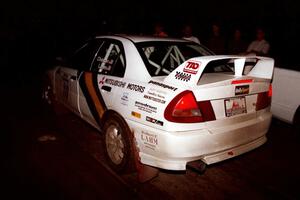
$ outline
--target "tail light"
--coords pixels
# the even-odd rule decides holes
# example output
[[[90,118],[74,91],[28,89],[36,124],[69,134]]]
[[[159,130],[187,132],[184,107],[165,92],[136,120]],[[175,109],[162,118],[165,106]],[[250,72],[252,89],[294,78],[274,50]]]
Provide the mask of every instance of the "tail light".
[[[272,84],[269,85],[268,97],[271,98],[272,98],[273,91],[272,90]]]
[[[259,93],[257,97],[256,109],[257,111],[262,109],[266,108],[271,105],[272,91],[272,86],[270,83],[269,90],[268,92]]]
[[[185,123],[194,123],[208,121],[213,120],[216,118],[215,117],[210,101],[197,102],[194,95],[191,91],[184,91],[176,96],[169,104],[166,109],[164,113],[165,119],[172,122]]]

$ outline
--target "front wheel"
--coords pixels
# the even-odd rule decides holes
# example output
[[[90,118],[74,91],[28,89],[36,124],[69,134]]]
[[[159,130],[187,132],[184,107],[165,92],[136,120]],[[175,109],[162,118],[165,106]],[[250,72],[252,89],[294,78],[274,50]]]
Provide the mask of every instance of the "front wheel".
[[[123,118],[116,114],[111,114],[108,118],[104,124],[104,129],[103,127],[104,135],[104,150],[108,163],[113,170],[120,173],[122,172],[129,171],[133,170],[134,162],[134,155],[131,141],[132,141],[130,129],[126,123]]]
[[[42,89],[42,98],[44,107],[47,111],[56,115],[59,115],[64,114],[68,112],[66,108],[56,100],[56,99],[51,82],[50,81],[48,78],[44,78]]]

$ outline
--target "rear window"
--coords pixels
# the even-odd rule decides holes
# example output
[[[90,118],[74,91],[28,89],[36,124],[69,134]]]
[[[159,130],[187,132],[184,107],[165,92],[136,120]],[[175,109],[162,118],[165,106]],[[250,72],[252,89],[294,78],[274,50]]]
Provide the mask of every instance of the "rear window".
[[[223,59],[219,60],[215,60],[208,63],[204,71],[203,70],[203,74],[208,73],[224,73],[234,75],[235,70],[234,63],[234,59]],[[245,59],[243,75],[247,75],[253,68],[256,64],[257,64],[258,60],[257,58],[252,58],[250,57]]]
[[[234,63],[230,62],[230,60],[228,59],[223,59],[221,60],[217,60],[209,62],[205,68],[203,72],[203,74],[208,73],[221,73],[234,74]]]
[[[136,45],[148,71],[151,76],[164,76],[169,74],[175,69],[182,63],[187,60],[194,57],[213,55],[213,53],[209,50],[203,46],[194,43],[182,42],[171,42],[159,41],[157,42],[147,42],[137,43]]]

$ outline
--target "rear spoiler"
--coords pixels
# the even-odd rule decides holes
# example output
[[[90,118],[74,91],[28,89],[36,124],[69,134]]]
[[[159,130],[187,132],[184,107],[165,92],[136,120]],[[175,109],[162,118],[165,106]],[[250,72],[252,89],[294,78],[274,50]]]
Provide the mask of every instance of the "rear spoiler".
[[[235,77],[242,77],[245,67],[246,61],[256,60],[256,64],[252,67],[251,71],[246,74],[249,76],[266,79],[272,79],[274,66],[274,59],[266,57],[250,56],[203,56],[199,57],[192,58],[186,61],[179,66],[168,75],[164,80],[166,82],[178,85],[191,86],[196,86],[204,70],[209,63],[213,61],[224,60],[228,60],[228,63],[234,63]]]

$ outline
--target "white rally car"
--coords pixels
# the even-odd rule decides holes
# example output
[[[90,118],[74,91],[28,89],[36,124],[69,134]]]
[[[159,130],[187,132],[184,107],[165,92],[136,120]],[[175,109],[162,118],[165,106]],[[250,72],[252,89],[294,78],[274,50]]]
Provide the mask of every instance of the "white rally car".
[[[272,117],[270,110],[271,96],[271,82],[274,62],[272,58],[258,57],[215,56],[207,49],[201,45],[179,39],[116,35],[114,36],[98,36],[84,44],[67,63],[56,67],[48,71],[49,84],[46,88],[44,95],[49,103],[58,102],[64,105],[103,133],[105,137],[105,150],[109,163],[114,170],[121,171],[129,166],[137,152],[138,158],[145,165],[171,170],[186,170],[187,163],[199,160],[207,164],[211,164],[231,158],[256,148],[266,142],[266,136]],[[254,66],[247,74],[244,69],[248,59],[255,60]]]
[[[300,80],[300,71],[288,69],[274,67],[273,85],[273,98],[272,102],[271,109],[273,116],[288,123],[293,124],[296,128],[296,130],[300,132],[300,93],[300,86],[299,88]]]

